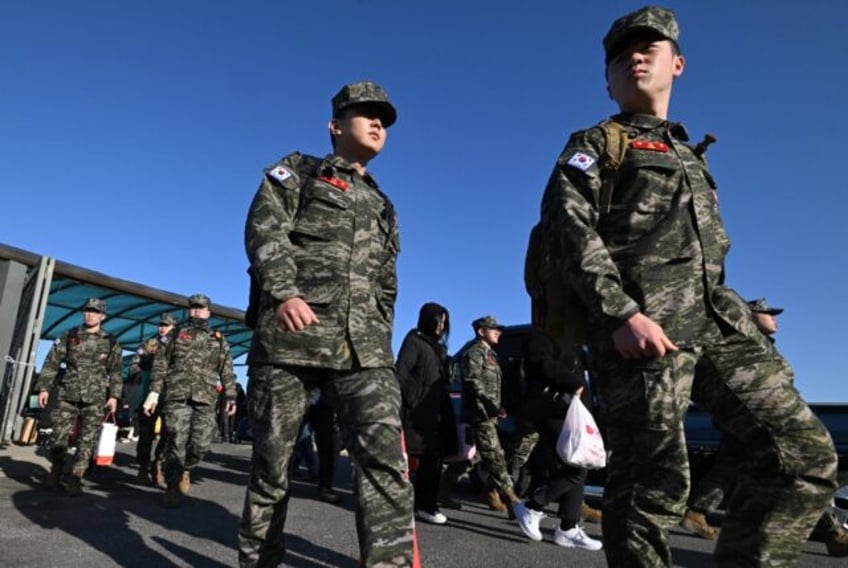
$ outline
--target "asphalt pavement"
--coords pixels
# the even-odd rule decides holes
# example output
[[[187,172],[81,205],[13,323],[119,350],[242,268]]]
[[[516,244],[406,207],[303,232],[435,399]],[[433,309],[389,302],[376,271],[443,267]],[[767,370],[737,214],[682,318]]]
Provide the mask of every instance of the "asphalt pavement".
[[[243,500],[251,445],[215,443],[203,464],[194,470],[190,495],[182,507],[168,510],[160,504],[164,489],[136,484],[133,443],[119,444],[115,464],[84,479],[84,496],[74,497],[44,487],[43,481],[49,466],[43,448],[13,445],[0,449],[0,558],[0,566],[29,567],[118,566],[152,568],[170,566],[203,567],[237,566],[236,533]],[[560,548],[550,541],[554,519],[543,520],[544,543],[530,543],[506,516],[489,510],[470,485],[459,486],[455,496],[463,502],[462,511],[444,511],[450,522],[440,526],[419,523],[417,529],[423,566],[430,568],[570,567],[592,568],[606,566],[603,553]],[[357,549],[349,466],[345,458],[340,458],[336,485],[344,498],[340,506],[317,501],[315,487],[305,481],[294,480],[287,524],[288,553],[285,566],[306,568],[356,566]],[[691,536],[681,529],[671,531],[675,567],[710,567],[713,543]],[[808,542],[797,566],[823,568],[848,565],[848,559],[829,558],[822,542]],[[600,538],[600,525],[588,523],[585,528],[591,536]]]

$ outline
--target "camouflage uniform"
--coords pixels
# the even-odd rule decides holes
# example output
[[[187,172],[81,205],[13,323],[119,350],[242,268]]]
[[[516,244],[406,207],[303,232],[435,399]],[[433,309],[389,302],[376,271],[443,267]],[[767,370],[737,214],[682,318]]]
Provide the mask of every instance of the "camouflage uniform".
[[[724,258],[730,244],[717,208],[716,186],[702,158],[688,145],[685,127],[650,115],[620,114],[614,117],[631,135],[628,151],[616,177],[610,203],[601,203],[605,139],[600,127],[574,133],[558,161],[543,197],[542,216],[545,245],[589,310],[590,347],[598,367],[598,386],[611,456],[604,496],[603,541],[610,566],[671,566],[667,529],[681,520],[690,483],[682,420],[688,407],[693,376],[704,383],[707,395],[700,401],[723,429],[734,433],[748,448],[750,461],[731,500],[714,556],[718,565],[793,565],[803,541],[827,503],[835,486],[836,458],[831,437],[794,388],[789,367],[752,322],[747,304],[723,285]],[[615,349],[611,333],[639,311],[658,323],[680,350],[658,358],[624,360]],[[670,10],[646,8],[617,20],[604,42],[608,54],[630,32],[641,27],[676,41],[677,25]]]
[[[154,460],[158,461],[162,459],[166,445],[167,433],[162,415],[159,407],[149,416],[142,410],[143,401],[137,411],[139,427],[136,456],[140,472],[147,471],[150,465],[150,456],[153,440],[155,436],[155,426],[157,419],[161,419],[159,439],[154,452]],[[137,349],[130,362],[129,377],[138,377],[142,393],[141,400],[144,401],[150,390],[150,383],[153,364],[156,356],[161,350],[163,353],[172,335],[162,335],[158,335],[149,339]],[[176,320],[169,314],[163,314],[160,322],[175,326]]]
[[[163,416],[168,429],[165,453],[164,476],[169,486],[173,486],[179,482],[184,472],[191,470],[200,462],[210,446],[216,429],[216,404],[219,397],[216,388],[220,379],[226,398],[234,401],[236,397],[235,378],[229,344],[220,331],[211,331],[207,319],[191,318],[186,322],[174,328],[162,354],[154,358],[150,392],[160,394]],[[190,297],[189,303],[209,306],[209,301],[206,296],[198,294]]]
[[[467,423],[473,432],[476,447],[482,463],[496,489],[502,494],[508,495],[513,492],[513,481],[508,472],[504,454],[498,436],[498,416],[501,409],[501,371],[495,351],[484,340],[479,339],[463,353],[462,360],[462,422]],[[475,330],[480,326],[474,325]]]
[[[83,325],[63,334],[56,339],[45,360],[38,383],[38,392],[50,392],[55,380],[59,380],[58,394],[51,416],[53,430],[50,449],[51,459],[54,463],[62,463],[67,450],[68,439],[79,416],[81,423],[72,469],[74,476],[81,479],[89,465],[99,425],[104,421],[104,404],[109,397],[119,398],[122,389],[121,366],[121,347],[110,335],[101,329],[91,334]],[[63,373],[59,373],[62,363],[66,367]],[[105,311],[105,304],[101,303],[100,311]]]
[[[239,553],[241,566],[276,566],[286,553],[283,534],[288,498],[288,465],[312,388],[319,387],[336,408],[343,442],[353,459],[355,470],[356,514],[361,560],[365,566],[407,566],[412,564],[412,490],[405,476],[405,461],[401,449],[400,392],[392,367],[391,335],[397,286],[396,258],[400,248],[395,210],[370,173],[360,174],[340,156],[330,155],[323,159],[293,153],[268,169],[249,210],[245,231],[246,252],[263,291],[250,356],[248,403],[254,437],[253,456],[239,535]],[[394,112],[382,88],[368,82],[348,85],[333,100],[334,115],[347,106],[359,103],[380,104],[385,126],[394,122]],[[276,313],[277,305],[295,296],[304,299],[321,321],[293,333],[281,329]]]

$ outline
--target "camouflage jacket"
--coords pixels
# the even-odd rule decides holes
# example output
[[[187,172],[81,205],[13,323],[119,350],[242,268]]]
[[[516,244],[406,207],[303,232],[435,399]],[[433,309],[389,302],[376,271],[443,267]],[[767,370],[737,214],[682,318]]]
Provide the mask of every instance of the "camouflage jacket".
[[[683,126],[648,115],[621,114],[612,118],[630,130],[629,147],[621,167],[612,174],[603,171],[604,132],[598,127],[574,133],[560,156],[546,189],[542,203],[543,238],[550,256],[588,308],[591,340],[611,343],[611,333],[639,310],[662,326],[669,338],[681,348],[720,338],[718,317],[750,333],[736,295],[723,286],[723,262],[730,245],[718,208],[716,185],[702,158],[687,144],[688,136]],[[599,202],[604,175],[616,175],[608,209],[601,213]]]
[[[107,333],[101,329],[92,334],[82,326],[63,333],[53,344],[44,362],[37,386],[39,391],[51,391],[55,380],[59,380],[58,398],[67,402],[96,403],[105,402],[108,397],[120,398],[122,389],[121,360],[121,346]]]
[[[169,334],[170,338],[163,351],[154,358],[150,388],[150,392],[164,393],[164,400],[187,400],[212,405],[216,404],[218,397],[216,389],[220,380],[226,398],[236,400],[235,378],[229,344],[219,331],[211,331],[206,320],[190,318],[188,321],[175,327]]]
[[[462,421],[471,424],[478,423],[497,416],[501,405],[501,369],[498,362],[496,352],[486,343],[479,339],[466,350],[461,359],[462,371]]]
[[[360,175],[340,157],[332,156],[320,159],[293,153],[268,169],[250,207],[245,229],[245,245],[248,258],[262,288],[258,320],[249,357],[251,364],[283,364],[334,369],[351,369],[355,361],[363,368],[391,367],[393,363],[391,340],[395,300],[397,292],[396,258],[400,249],[396,211],[370,174]],[[285,332],[279,325],[275,310],[281,302],[298,296],[308,303],[320,322],[297,332]]]
[[[170,334],[163,336],[157,334],[157,336],[150,338],[141,345],[132,356],[129,369],[129,377],[132,378],[138,376],[143,398],[146,397],[150,389],[150,383],[154,360],[159,350],[164,351],[168,343],[171,338]]]

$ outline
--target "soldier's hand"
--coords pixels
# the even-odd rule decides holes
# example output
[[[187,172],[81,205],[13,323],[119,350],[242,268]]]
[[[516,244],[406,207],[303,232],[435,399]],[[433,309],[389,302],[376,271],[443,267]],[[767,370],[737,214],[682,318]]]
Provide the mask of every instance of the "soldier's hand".
[[[118,402],[116,398],[113,397],[108,399],[105,406],[108,408],[111,414],[115,414],[117,410],[117,402]]]
[[[502,419],[507,417],[507,413],[505,409],[503,408],[499,408],[497,417]]]
[[[279,305],[276,311],[277,317],[281,327],[284,331],[291,332],[299,331],[310,325],[320,322],[310,307],[302,298],[295,297],[287,300]]]
[[[40,408],[46,408],[47,405],[49,401],[49,392],[47,391],[41,391],[38,395],[38,403]]]
[[[227,416],[231,416],[235,415],[237,409],[236,406],[236,402],[232,400],[228,400],[226,404],[226,412]]]
[[[666,353],[678,350],[677,346],[666,336],[662,327],[642,313],[637,313],[629,318],[626,322],[614,331],[612,336],[616,349],[624,359],[638,359],[664,356]]]

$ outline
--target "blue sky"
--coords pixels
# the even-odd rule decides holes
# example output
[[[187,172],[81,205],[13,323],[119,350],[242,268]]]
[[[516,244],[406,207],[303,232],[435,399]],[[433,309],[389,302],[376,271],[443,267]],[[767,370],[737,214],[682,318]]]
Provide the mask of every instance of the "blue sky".
[[[149,2],[33,0],[0,4],[0,191],[3,207],[0,242],[183,295],[203,290],[221,305],[244,307],[248,285],[242,236],[246,211],[265,166],[294,150],[323,156],[328,150],[329,99],[344,83],[369,78],[385,86],[400,113],[384,152],[370,167],[399,210],[402,246],[395,346],[414,324],[421,304],[432,299],[451,309],[453,350],[471,336],[470,320],[490,312],[506,323],[527,322],[529,306],[521,281],[526,235],[538,216],[539,196],[570,131],[593,125],[617,110],[605,93],[601,40],[613,19],[643,4],[639,2],[481,1],[312,0],[308,2],[195,0]],[[728,261],[728,282],[747,297],[767,296],[771,304],[785,307],[777,342],[796,370],[799,389],[812,402],[848,402],[848,381],[843,380],[842,340],[844,332],[848,187],[844,177],[846,119],[844,22],[848,19],[848,4],[822,0],[802,3],[716,0],[709,2],[666,2],[678,15],[687,67],[674,89],[670,118],[685,122],[696,142],[708,131],[719,137],[707,154],[719,187],[720,205],[733,245]]]

